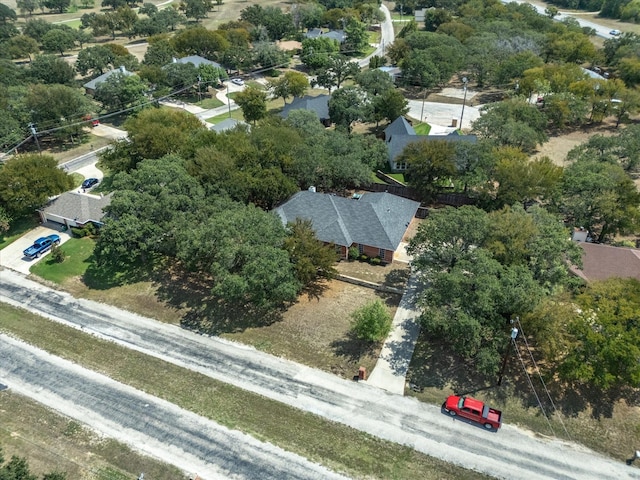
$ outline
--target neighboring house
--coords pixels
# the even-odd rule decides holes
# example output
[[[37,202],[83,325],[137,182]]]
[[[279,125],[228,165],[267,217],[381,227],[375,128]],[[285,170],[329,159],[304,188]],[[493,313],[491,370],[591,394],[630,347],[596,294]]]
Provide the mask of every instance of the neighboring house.
[[[234,128],[238,125],[250,126],[246,123],[232,118],[228,118],[216,124],[211,126],[209,129],[218,133],[221,133],[225,131],[230,130]]]
[[[111,70],[99,76],[84,84],[85,92],[88,95],[93,95],[98,85],[103,82],[108,78],[113,75],[117,73],[121,73],[128,76],[135,75],[135,73],[127,71],[124,66],[120,66],[119,68]]]
[[[184,57],[178,59],[174,57],[172,60],[172,63],[182,63],[180,64],[192,63],[197,69],[201,64],[207,65],[211,65],[215,67],[224,69],[219,63],[209,60],[203,57],[196,55]]]
[[[388,74],[391,78],[394,83],[401,77],[401,70],[399,67],[393,66],[381,66],[383,67],[378,67],[378,70],[382,71]]]
[[[585,242],[580,242],[583,252],[582,258],[583,264],[583,268],[571,267],[573,273],[586,281],[598,281],[616,277],[623,278],[634,278],[640,281],[640,249],[636,248],[616,247],[608,245]]]
[[[426,14],[427,8],[422,8],[422,9],[414,11],[414,18],[415,22],[419,24],[424,23]]]
[[[384,139],[388,152],[388,162],[392,171],[397,172],[405,171],[409,166],[405,163],[400,163],[396,161],[407,145],[418,142],[425,141],[467,142],[476,143],[478,138],[474,135],[460,135],[456,130],[447,135],[417,135],[415,131],[411,125],[404,117],[400,116],[389,125],[384,131]]]
[[[346,33],[342,30],[330,30],[327,32],[323,32],[323,30],[318,28],[314,28],[309,30],[304,34],[305,38],[315,39],[320,37],[324,37],[336,40],[341,44],[346,41]]]
[[[348,258],[349,248],[356,247],[360,253],[372,257],[378,257],[385,263],[393,262],[394,254],[421,203],[387,193],[364,193],[357,199],[319,193],[312,191],[300,191],[275,210],[284,224],[294,221],[298,218],[311,220],[315,232],[318,239],[328,244],[334,244],[342,259]]]
[[[60,195],[52,200],[43,208],[38,211],[43,223],[48,221],[62,224],[68,227],[81,227],[91,222],[101,227],[104,214],[104,209],[110,204],[112,194],[104,196],[97,196],[72,192],[68,192]]]
[[[285,105],[280,115],[286,119],[291,111],[301,109],[314,112],[317,116],[321,123],[328,127],[331,123],[329,116],[329,109],[328,105],[330,97],[329,95],[320,95],[315,97],[307,96],[296,98],[289,104]]]

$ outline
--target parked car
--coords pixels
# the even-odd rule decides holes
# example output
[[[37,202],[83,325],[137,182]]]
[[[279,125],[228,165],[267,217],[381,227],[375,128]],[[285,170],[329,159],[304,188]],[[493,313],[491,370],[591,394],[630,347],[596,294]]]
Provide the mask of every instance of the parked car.
[[[231,82],[237,85],[242,86],[243,86],[245,82],[242,79],[238,78],[234,78],[230,80],[232,81]]]
[[[448,397],[443,405],[443,409],[451,416],[459,416],[483,425],[486,429],[499,429],[501,425],[501,420],[502,412],[490,407],[479,400],[469,397],[452,395]]]
[[[614,29],[609,32],[611,36],[617,36],[621,35],[622,32],[621,31],[617,29]]]
[[[38,258],[44,253],[51,249],[52,246],[60,244],[60,237],[55,234],[45,237],[38,238],[33,244],[33,245],[23,251],[24,256],[30,259]]]
[[[99,180],[96,178],[86,178],[82,183],[82,188],[84,189],[88,189],[99,183]]]

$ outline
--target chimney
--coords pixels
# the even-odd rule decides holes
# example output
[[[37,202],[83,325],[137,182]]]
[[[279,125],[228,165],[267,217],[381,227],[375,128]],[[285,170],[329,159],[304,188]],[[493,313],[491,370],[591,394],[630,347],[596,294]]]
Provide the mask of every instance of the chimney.
[[[315,193],[316,192],[316,188],[315,186],[311,186],[307,189],[311,192]]]
[[[125,73],[126,73],[126,70],[125,66],[121,65],[119,68],[120,72]]]

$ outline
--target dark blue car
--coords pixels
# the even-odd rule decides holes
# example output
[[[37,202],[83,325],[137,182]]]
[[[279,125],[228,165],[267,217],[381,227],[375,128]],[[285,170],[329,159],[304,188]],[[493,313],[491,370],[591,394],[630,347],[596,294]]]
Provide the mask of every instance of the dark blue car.
[[[82,186],[83,189],[88,189],[92,187],[98,183],[100,181],[96,178],[88,178],[83,181]]]

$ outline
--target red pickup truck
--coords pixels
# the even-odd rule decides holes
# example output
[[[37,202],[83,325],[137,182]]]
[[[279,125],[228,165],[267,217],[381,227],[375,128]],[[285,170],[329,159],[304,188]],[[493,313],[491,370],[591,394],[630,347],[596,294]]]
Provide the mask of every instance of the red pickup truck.
[[[451,416],[459,416],[481,424],[488,429],[499,429],[501,425],[502,412],[490,407],[479,400],[468,397],[452,395],[448,397],[443,406],[444,410]]]

